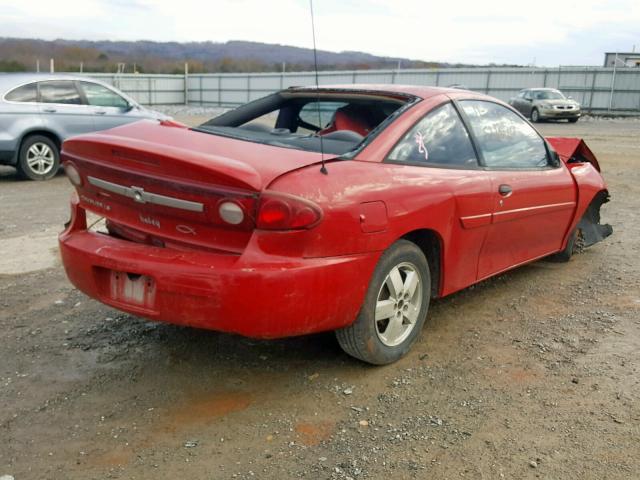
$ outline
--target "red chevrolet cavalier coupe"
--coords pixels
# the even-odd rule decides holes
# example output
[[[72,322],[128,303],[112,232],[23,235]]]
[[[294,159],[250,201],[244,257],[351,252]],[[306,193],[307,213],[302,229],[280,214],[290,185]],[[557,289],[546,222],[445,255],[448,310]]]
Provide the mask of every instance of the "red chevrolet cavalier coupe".
[[[549,255],[567,261],[576,247],[592,245],[609,235],[612,227],[600,224],[600,207],[609,197],[595,157],[580,139],[543,138],[519,113],[496,99],[467,91],[424,87],[365,85],[287,89],[242,106],[194,128],[170,122],[145,121],[65,141],[62,156],[67,175],[78,191],[72,197],[72,218],[59,239],[62,256],[69,280],[86,294],[120,310],[151,319],[262,338],[274,338],[334,330],[341,347],[350,355],[374,364],[386,364],[401,358],[416,340],[425,321],[430,300],[450,294],[498,273]],[[87,226],[87,210],[107,219],[101,232]]]

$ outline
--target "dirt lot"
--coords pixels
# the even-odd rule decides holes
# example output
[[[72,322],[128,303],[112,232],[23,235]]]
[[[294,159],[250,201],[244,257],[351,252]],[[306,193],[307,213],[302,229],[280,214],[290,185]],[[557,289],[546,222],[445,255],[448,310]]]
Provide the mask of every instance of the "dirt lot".
[[[638,479],[640,470],[640,121],[606,121],[542,125],[544,134],[584,137],[599,157],[613,197],[602,213],[614,228],[614,236],[562,265],[539,261],[434,303],[423,335],[411,353],[399,363],[383,368],[368,367],[343,355],[331,334],[268,342],[147,322],[115,311],[83,296],[69,285],[55,255],[55,235],[67,217],[68,182],[62,175],[47,183],[20,182],[6,169],[0,176],[0,474],[22,479],[184,478],[205,479],[249,478],[372,479],[456,478]]]

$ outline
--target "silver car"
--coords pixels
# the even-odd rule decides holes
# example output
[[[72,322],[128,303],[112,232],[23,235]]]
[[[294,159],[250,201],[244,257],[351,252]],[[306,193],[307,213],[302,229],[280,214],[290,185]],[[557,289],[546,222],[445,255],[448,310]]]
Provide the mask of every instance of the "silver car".
[[[509,104],[519,111],[525,116],[531,119],[534,123],[549,119],[566,119],[570,122],[577,122],[581,115],[581,108],[579,103],[570,97],[566,97],[563,93],[556,89],[550,88],[532,88],[519,91],[517,96],[510,99]]]
[[[0,74],[0,164],[15,166],[21,176],[33,180],[45,180],[54,176],[59,168],[59,153],[62,142],[73,135],[106,129],[143,119],[165,120],[170,118],[160,113],[142,107],[135,101],[113,87],[90,78],[65,75],[27,74]]]

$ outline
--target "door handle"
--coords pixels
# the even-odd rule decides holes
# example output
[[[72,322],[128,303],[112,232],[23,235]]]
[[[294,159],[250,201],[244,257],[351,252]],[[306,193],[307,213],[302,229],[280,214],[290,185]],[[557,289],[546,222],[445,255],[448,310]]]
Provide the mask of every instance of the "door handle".
[[[500,185],[498,190],[500,194],[500,195],[505,196],[505,197],[510,195],[512,193],[512,189],[510,185],[505,184],[501,184],[503,185]]]
[[[43,111],[46,113],[55,113],[57,110],[54,108],[49,107],[47,108],[43,108]]]
[[[96,110],[95,113],[99,115],[103,115],[107,113],[106,112],[105,110]]]

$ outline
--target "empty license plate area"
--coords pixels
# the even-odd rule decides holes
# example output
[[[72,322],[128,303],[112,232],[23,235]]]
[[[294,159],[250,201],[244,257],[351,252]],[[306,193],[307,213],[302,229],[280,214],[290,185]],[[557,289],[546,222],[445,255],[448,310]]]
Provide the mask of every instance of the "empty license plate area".
[[[138,274],[130,272],[125,272],[99,268],[98,275],[101,279],[102,289],[102,294],[106,296],[113,301],[120,303],[141,307],[146,309],[153,310],[155,301],[156,287],[155,280],[150,276]]]

